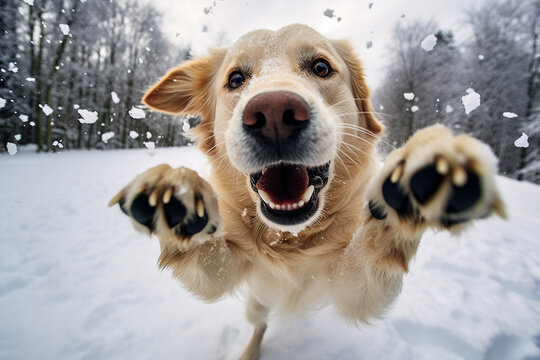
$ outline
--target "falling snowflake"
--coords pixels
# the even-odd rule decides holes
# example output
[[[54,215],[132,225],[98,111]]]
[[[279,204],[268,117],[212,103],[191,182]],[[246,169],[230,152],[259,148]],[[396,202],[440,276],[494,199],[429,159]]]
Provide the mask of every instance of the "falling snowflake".
[[[507,118],[514,118],[518,117],[518,115],[512,112],[504,112],[502,115]]]
[[[413,113],[418,111],[419,109],[419,107],[415,105],[414,104],[411,108],[411,110]]]
[[[431,34],[427,36],[424,39],[421,43],[421,47],[426,51],[432,51],[435,46],[437,42],[437,38],[435,35]]]
[[[10,156],[17,154],[17,148],[16,144],[9,142],[7,142],[7,150]]]
[[[6,99],[2,98],[0,98],[0,108],[1,110],[4,106],[5,108],[6,103]]]
[[[415,96],[414,93],[410,92],[408,93],[403,93],[404,98],[407,100],[413,100]]]
[[[132,108],[133,109],[129,110],[129,114],[132,118],[136,119],[140,119],[145,118],[145,113],[142,109],[132,106]]]
[[[468,88],[466,91],[468,94],[462,97],[462,102],[464,106],[466,114],[468,114],[480,106],[480,95],[473,90],[472,88]]]
[[[129,133],[129,135],[132,139],[136,139],[139,135],[136,131],[131,130]]]
[[[40,104],[39,105],[39,106],[42,110],[45,115],[48,116],[53,113],[53,109],[47,104],[44,105]]]
[[[101,137],[103,142],[106,143],[113,137],[114,137],[115,133],[111,131],[112,132],[109,132],[103,133]]]
[[[155,148],[155,142],[143,142],[144,145],[150,150],[154,150]]]
[[[98,118],[98,114],[97,111],[91,111],[84,109],[79,109],[78,112],[79,114],[82,118],[79,119],[80,122],[84,124],[92,124],[96,122]]]
[[[521,137],[515,140],[514,145],[517,147],[523,148],[527,148],[529,147],[528,136],[524,133],[522,133]]]
[[[111,92],[112,101],[117,104],[118,102],[119,104],[120,100],[116,92],[114,91]]]
[[[70,29],[69,25],[65,24],[59,24],[60,29],[64,36],[65,34],[65,36],[69,35]]]

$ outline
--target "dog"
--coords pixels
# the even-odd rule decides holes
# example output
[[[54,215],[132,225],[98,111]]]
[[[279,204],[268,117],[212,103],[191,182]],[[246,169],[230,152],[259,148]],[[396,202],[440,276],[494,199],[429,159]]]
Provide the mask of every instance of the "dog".
[[[191,293],[204,300],[213,301],[228,293],[241,292],[246,298],[248,320],[254,325],[254,333],[240,359],[258,359],[270,309],[289,316],[332,304],[345,319],[354,324],[381,317],[400,292],[404,275],[426,229],[433,228],[458,233],[474,220],[495,213],[504,218],[505,208],[495,184],[496,160],[488,146],[467,135],[454,136],[449,129],[437,124],[418,131],[403,146],[389,154],[382,164],[375,148],[385,128],[373,113],[361,63],[348,41],[328,39],[307,26],[294,24],[275,31],[261,30],[249,32],[228,48],[213,50],[205,57],[185,62],[165,75],[142,99],[152,109],[173,114],[199,114],[202,121],[189,132],[212,166],[208,182],[193,171],[183,167],[174,169],[165,164],[153,167],[138,176],[111,199],[110,206],[118,203],[138,231],[159,237],[161,252],[158,262],[161,268],[169,268]]]

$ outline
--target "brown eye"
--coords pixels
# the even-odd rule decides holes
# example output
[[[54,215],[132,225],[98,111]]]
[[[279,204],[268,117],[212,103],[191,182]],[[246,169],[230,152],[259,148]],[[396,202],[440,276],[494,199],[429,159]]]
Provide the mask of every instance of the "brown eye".
[[[240,87],[244,82],[244,76],[241,72],[237,71],[233,71],[229,76],[228,83],[228,88],[231,89],[236,89]]]
[[[320,77],[327,77],[331,75],[333,71],[333,70],[325,59],[318,59],[313,62],[312,69],[313,73]]]

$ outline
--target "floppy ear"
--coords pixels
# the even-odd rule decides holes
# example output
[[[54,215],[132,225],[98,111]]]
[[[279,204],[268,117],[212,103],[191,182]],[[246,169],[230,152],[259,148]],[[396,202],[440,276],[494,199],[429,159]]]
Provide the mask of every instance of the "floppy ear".
[[[149,107],[159,111],[175,114],[196,114],[205,117],[209,116],[209,111],[213,81],[226,51],[221,49],[212,51],[208,56],[194,60],[187,61],[178,67],[172,70],[147,92],[141,101]]]
[[[172,70],[155,85],[144,95],[142,102],[150,108],[167,113],[178,114],[192,114],[201,116],[201,123],[189,131],[189,136],[195,139],[199,148],[205,152],[209,151],[214,148],[213,124],[214,118],[215,98],[213,88],[216,76],[225,55],[226,49],[212,50],[208,56],[186,62]]]
[[[342,40],[333,40],[332,45],[339,54],[347,66],[349,70],[351,78],[351,86],[353,94],[356,100],[357,107],[364,117],[366,124],[366,128],[376,135],[382,133],[385,129],[383,124],[377,120],[373,113],[370,98],[370,92],[365,82],[362,64],[354,52],[353,48],[348,41]]]

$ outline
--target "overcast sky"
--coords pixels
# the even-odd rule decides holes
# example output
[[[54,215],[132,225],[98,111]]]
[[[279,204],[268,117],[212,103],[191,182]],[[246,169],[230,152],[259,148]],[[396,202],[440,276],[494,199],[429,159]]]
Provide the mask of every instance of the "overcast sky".
[[[200,1],[186,0],[155,0],[151,2],[164,12],[164,30],[177,45],[191,44],[195,55],[204,54],[209,48],[219,44],[226,45],[235,41],[239,36],[248,31],[260,28],[276,29],[291,23],[305,23],[330,38],[346,38],[352,41],[364,62],[369,84],[375,86],[380,82],[389,38],[396,22],[408,23],[418,19],[436,21],[442,29],[453,29],[457,42],[464,41],[468,34],[464,13],[474,4],[482,1],[458,0],[341,0],[334,1],[324,0],[297,1],[293,0],[204,0]],[[334,17],[330,18],[322,14],[328,9],[334,10]],[[367,50],[366,43],[372,41],[372,47]],[[336,17],[341,17],[339,23]]]

